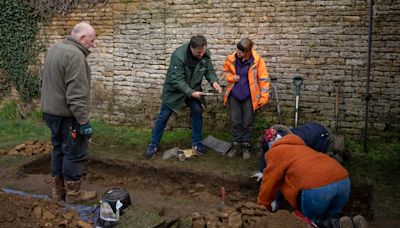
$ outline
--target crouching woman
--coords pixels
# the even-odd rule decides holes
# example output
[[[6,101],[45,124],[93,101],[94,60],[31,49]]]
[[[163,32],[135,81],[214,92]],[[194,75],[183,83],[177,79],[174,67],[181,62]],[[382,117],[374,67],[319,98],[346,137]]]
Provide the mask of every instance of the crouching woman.
[[[338,220],[342,209],[348,200],[350,192],[350,182],[347,170],[343,167],[335,160],[327,155],[322,153],[318,153],[314,150],[308,147],[298,135],[290,134],[281,138],[277,137],[273,141],[269,143],[271,148],[265,156],[265,159],[268,165],[263,172],[263,179],[261,184],[257,201],[271,210],[271,204],[275,199],[279,189],[292,207],[300,211],[305,216],[318,224],[320,220],[331,219]]]

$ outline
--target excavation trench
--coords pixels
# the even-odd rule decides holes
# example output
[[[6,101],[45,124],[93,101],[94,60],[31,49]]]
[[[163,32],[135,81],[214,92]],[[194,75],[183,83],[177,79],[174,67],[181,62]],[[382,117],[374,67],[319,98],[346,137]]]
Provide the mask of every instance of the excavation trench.
[[[87,185],[101,191],[101,190],[117,186],[126,188],[128,191],[133,193],[132,198],[138,203],[146,202],[150,203],[154,200],[158,200],[171,197],[177,199],[187,200],[188,203],[194,203],[193,210],[180,211],[179,214],[186,215],[195,211],[203,210],[210,211],[219,207],[221,202],[221,187],[224,187],[226,192],[225,205],[233,205],[238,202],[243,201],[255,202],[258,192],[259,185],[249,178],[244,178],[240,176],[235,176],[219,175],[210,173],[198,172],[170,166],[166,167],[154,167],[151,162],[130,162],[115,160],[89,159],[86,178]],[[373,219],[373,212],[371,206],[373,190],[373,186],[352,186],[351,196],[349,201],[345,207],[342,213],[351,215],[360,213],[370,220]],[[50,156],[45,156],[21,167],[21,173],[32,175],[48,175],[50,172]],[[291,209],[284,201],[283,208]],[[141,199],[142,196],[147,199]],[[135,196],[137,193],[139,197]]]

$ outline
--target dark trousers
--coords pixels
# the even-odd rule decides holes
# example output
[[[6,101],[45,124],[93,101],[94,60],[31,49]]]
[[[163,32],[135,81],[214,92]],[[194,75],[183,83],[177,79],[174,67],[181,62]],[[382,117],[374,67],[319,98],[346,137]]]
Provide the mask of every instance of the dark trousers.
[[[43,119],[47,124],[51,131],[51,139],[53,147],[51,157],[51,176],[62,176],[65,181],[76,181],[81,179],[88,156],[88,139],[82,135],[79,134],[79,124],[74,117],[66,117],[56,116],[45,113],[44,112]]]
[[[232,142],[251,142],[251,132],[255,114],[253,110],[251,98],[247,99],[244,101],[240,101],[230,95],[229,100],[229,105],[230,115],[232,127]]]

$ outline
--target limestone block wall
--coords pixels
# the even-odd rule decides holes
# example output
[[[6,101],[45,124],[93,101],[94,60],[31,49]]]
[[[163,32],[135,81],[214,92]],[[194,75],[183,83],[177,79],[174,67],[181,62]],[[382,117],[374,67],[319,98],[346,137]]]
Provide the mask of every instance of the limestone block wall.
[[[96,45],[88,59],[93,71],[92,102],[92,118],[100,118],[113,123],[151,126],[159,109],[161,92],[170,57],[175,48],[188,41],[192,35],[201,34],[207,38],[212,55],[213,62],[219,76],[227,55],[235,49],[236,44],[241,38],[248,37],[254,41],[256,51],[265,59],[270,76],[277,78],[277,85],[284,123],[288,125],[293,125],[295,103],[293,77],[300,76],[304,79],[301,88],[299,122],[303,123],[309,121],[318,121],[331,127],[335,127],[335,97],[334,80],[340,80],[339,120],[339,129],[347,134],[360,135],[364,126],[368,35],[368,1],[364,0],[283,1],[237,0],[162,0],[150,1],[128,0],[111,0],[104,4],[100,4],[90,9],[83,10],[78,7],[73,13],[65,16],[55,16],[49,25],[43,26],[41,38],[49,45],[59,41],[69,34],[74,24],[80,21],[90,22],[96,29],[98,38]],[[376,0],[374,10],[371,75],[370,90],[370,128],[380,131],[400,131],[400,90],[397,85],[400,81],[400,1]],[[229,127],[228,114],[222,106],[222,97],[208,98],[209,105],[205,112],[205,124],[208,129]],[[270,103],[257,114],[259,119],[263,119],[272,124],[278,121],[275,105],[275,95],[271,87]],[[171,121],[170,126],[188,126],[189,114],[185,111]],[[209,85],[205,82],[204,87],[210,91]]]

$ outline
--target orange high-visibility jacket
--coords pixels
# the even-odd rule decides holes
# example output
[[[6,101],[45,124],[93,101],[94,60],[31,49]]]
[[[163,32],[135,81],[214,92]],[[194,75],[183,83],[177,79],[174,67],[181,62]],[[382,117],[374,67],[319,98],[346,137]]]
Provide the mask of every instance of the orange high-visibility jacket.
[[[252,55],[254,59],[254,62],[249,69],[248,75],[248,79],[250,90],[253,108],[253,110],[256,110],[263,106],[267,104],[269,97],[269,91],[270,81],[269,77],[264,60],[260,56],[259,54],[252,49]],[[222,76],[228,83],[224,97],[224,106],[226,106],[229,95],[231,91],[235,84],[234,76],[236,75],[235,63],[236,59],[236,51],[227,57],[227,59],[224,64]]]

